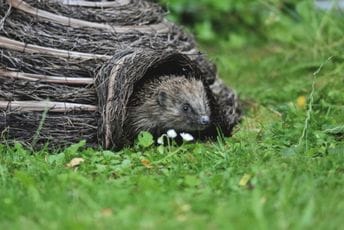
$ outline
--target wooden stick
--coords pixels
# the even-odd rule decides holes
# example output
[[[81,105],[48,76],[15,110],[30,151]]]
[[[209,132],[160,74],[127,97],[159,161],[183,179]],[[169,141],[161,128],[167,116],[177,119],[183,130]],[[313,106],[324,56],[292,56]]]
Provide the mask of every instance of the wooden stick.
[[[0,36],[0,47],[10,49],[21,52],[29,53],[33,53],[48,54],[56,57],[69,58],[81,59],[85,60],[94,59],[104,59],[106,60],[112,58],[110,57],[112,56],[87,53],[76,52],[51,48],[28,44]]]
[[[119,0],[108,2],[92,2],[81,0],[50,0],[53,2],[59,2],[65,4],[63,5],[74,6],[90,7],[97,8],[106,8],[122,6],[126,5],[130,3],[130,0]]]
[[[0,77],[4,77],[16,79],[20,80],[37,81],[47,83],[65,84],[70,85],[87,85],[94,84],[94,79],[90,78],[81,78],[69,77],[51,76],[45,75],[31,74],[22,72],[12,71],[7,71],[3,69],[0,68]]]
[[[104,29],[116,33],[127,33],[131,31],[136,31],[144,33],[169,33],[169,26],[166,21],[160,22],[162,23],[152,25],[132,26],[112,26],[107,24],[97,23],[77,19],[63,16],[51,13],[50,12],[38,9],[31,6],[22,0],[8,0],[11,6],[15,8],[23,11],[29,14],[36,16],[64,25],[78,28],[81,27],[89,27],[93,28]]]
[[[0,109],[4,109],[9,111],[28,112],[43,112],[47,110],[49,111],[47,112],[58,112],[60,113],[76,111],[88,111],[92,112],[97,111],[97,106],[84,104],[70,103],[61,102],[39,101],[0,101]]]

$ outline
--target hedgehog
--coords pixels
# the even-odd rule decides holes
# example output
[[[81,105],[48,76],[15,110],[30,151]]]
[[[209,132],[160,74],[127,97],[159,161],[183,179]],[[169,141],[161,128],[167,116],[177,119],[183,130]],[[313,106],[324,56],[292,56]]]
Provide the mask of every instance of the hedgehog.
[[[188,78],[183,75],[178,76],[174,75],[158,76],[145,83],[133,95],[130,99],[127,110],[128,115],[126,122],[127,126],[126,129],[130,137],[134,138],[142,131],[147,131],[157,137],[164,133],[169,129],[173,129],[179,132],[195,132],[204,130],[211,124],[211,111],[206,91],[202,81],[194,78]]]

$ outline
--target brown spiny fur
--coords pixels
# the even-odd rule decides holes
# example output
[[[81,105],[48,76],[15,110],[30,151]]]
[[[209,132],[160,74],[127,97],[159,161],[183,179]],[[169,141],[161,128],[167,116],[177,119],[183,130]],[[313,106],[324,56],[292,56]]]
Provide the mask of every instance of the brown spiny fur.
[[[134,137],[141,131],[148,131],[155,135],[160,135],[170,129],[174,129],[180,132],[190,132],[205,129],[208,125],[200,124],[200,117],[203,116],[210,117],[210,110],[205,88],[202,82],[193,78],[189,79],[184,76],[167,75],[169,76],[161,76],[145,83],[140,89],[140,90],[134,93],[128,105],[128,117],[126,123],[129,136]],[[189,110],[185,113],[184,106],[189,104]]]

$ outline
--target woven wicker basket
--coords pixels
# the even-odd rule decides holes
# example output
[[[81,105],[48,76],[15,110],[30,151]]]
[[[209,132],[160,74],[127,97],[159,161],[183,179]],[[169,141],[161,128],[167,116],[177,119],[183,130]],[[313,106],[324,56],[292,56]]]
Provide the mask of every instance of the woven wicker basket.
[[[43,0],[39,1],[27,0],[0,0],[0,124],[1,142],[21,141],[28,145],[41,145],[47,143],[51,146],[60,147],[85,139],[89,145],[107,148],[119,148],[130,143],[131,137],[128,137],[123,129],[126,116],[126,106],[131,96],[144,80],[163,74],[181,74],[202,79],[210,95],[213,125],[199,135],[203,137],[215,137],[219,127],[225,135],[229,135],[240,117],[236,95],[217,78],[215,67],[196,49],[194,39],[180,28],[164,19],[164,12],[161,7],[154,3],[141,0],[92,1],[80,0]]]

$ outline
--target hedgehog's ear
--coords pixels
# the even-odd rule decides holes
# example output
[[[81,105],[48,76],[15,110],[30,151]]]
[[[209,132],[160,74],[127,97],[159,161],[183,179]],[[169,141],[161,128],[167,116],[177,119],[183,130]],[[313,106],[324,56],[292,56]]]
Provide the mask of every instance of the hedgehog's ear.
[[[162,91],[159,91],[158,94],[158,99],[157,97],[158,103],[160,106],[164,106],[167,98],[167,96],[166,92]]]

